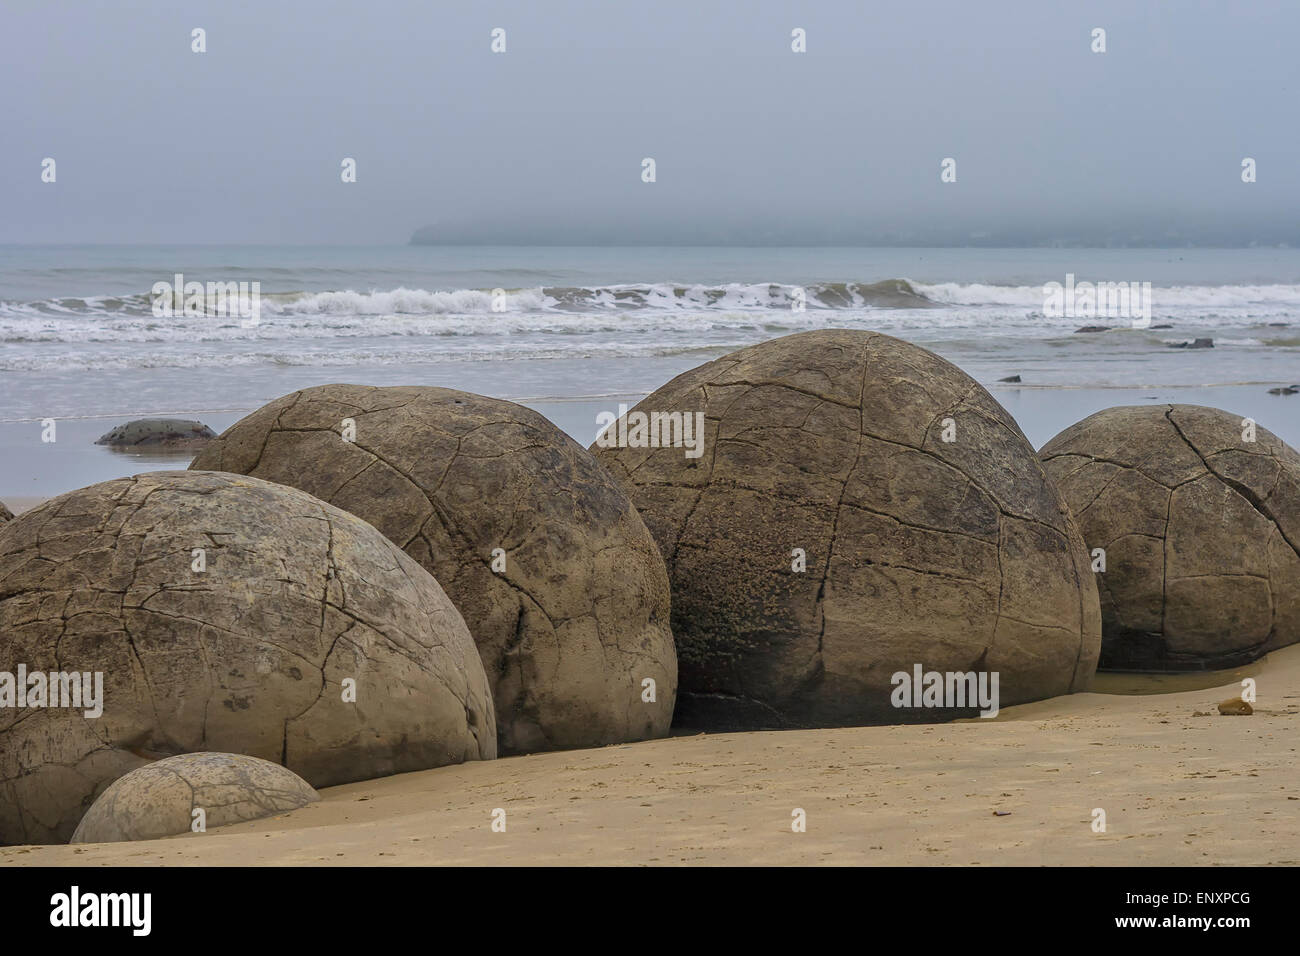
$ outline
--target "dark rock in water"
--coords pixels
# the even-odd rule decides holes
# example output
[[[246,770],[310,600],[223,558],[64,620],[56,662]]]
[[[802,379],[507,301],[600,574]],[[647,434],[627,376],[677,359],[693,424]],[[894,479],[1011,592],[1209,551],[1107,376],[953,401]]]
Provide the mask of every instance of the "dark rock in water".
[[[1209,349],[1214,348],[1213,338],[1198,338],[1191,342],[1167,343],[1168,347],[1184,349]]]
[[[14,517],[13,513],[0,501],[0,523],[10,520]]]
[[[1300,388],[1293,386],[1287,387],[1279,387],[1268,390],[1268,394],[1275,395],[1292,395],[1300,392]]]
[[[140,419],[118,426],[99,438],[94,444],[118,447],[157,446],[182,448],[201,445],[217,437],[210,428],[197,421],[169,419]]]
[[[98,674],[83,707],[45,706],[0,709],[0,844],[66,842],[93,802],[113,781],[150,760],[150,755],[208,751],[240,753],[282,763],[317,788],[496,756],[495,718],[487,678],[465,622],[436,580],[370,524],[293,488],[232,474],[173,470],[114,480],[62,495],[18,516],[0,531],[0,674],[64,672]]]
[[[672,584],[672,618],[680,665],[679,704],[674,724],[710,730],[940,721],[971,715],[970,706],[920,709],[914,696],[895,702],[899,672],[998,672],[1002,706],[1083,690],[1092,676],[1100,638],[1096,585],[1077,528],[1016,423],[988,392],[959,369],[920,347],[877,333],[837,329],[790,335],[748,347],[686,372],[651,394],[600,438],[591,449],[625,487],[665,556]],[[651,415],[701,415],[706,438],[702,457],[687,458],[680,449],[631,441],[632,429]],[[629,435],[620,445],[606,436]]]
[[[888,308],[934,308],[937,303],[918,292],[910,282],[904,279],[890,279],[871,283],[823,283],[816,287],[815,298],[822,305],[834,308],[849,307],[864,303],[870,306]]]
[[[1066,429],[1041,448],[1040,456],[1073,510],[1089,548],[1105,548],[1105,569],[1097,574],[1103,622],[1102,669],[1189,670],[1229,668],[1248,663],[1275,649],[1300,642],[1300,454],[1258,425],[1244,437],[1242,416],[1209,407],[1167,405],[1111,407]]]
[[[1289,327],[1289,323],[1283,322],[1272,322],[1267,324],[1270,327]]]
[[[1021,383],[1021,375],[1013,375],[1000,379],[999,378],[999,382],[1008,383]]]
[[[353,513],[377,528],[441,581],[471,630],[493,689],[501,750],[512,753],[599,746],[665,736],[669,732],[675,699],[677,663],[670,626],[669,581],[660,551],[628,496],[595,458],[540,414],[510,402],[443,388],[325,385],[286,395],[242,419],[201,452],[189,467],[249,474],[299,488]],[[654,700],[643,699],[643,680],[654,680]],[[345,417],[356,431],[345,441],[340,431]]]
[[[1112,328],[1109,326],[1103,326],[1092,325],[1081,327],[1075,330],[1076,333],[1095,333],[1108,331]]]
[[[1159,330],[1170,329],[1175,328],[1173,324],[1166,323],[1164,324],[1158,324],[1150,326],[1149,328],[1155,330]]]

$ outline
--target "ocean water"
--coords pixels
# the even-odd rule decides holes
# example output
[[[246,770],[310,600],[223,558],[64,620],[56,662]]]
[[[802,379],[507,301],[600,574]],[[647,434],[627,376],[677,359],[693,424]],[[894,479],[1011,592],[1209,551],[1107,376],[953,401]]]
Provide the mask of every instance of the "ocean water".
[[[224,422],[293,389],[330,382],[444,385],[542,407],[584,444],[594,437],[594,410],[636,400],[685,369],[747,344],[805,329],[836,327],[878,330],[924,346],[954,362],[996,393],[1036,444],[1101,406],[1139,401],[1195,401],[1249,414],[1293,444],[1300,444],[1300,397],[1268,396],[1269,387],[1300,384],[1300,249],[983,249],[543,247],[0,246],[0,425],[21,448],[41,420],[96,420],[181,412]],[[151,289],[179,273],[189,282],[260,282],[260,317],[255,327],[225,314],[154,316]],[[1150,324],[1138,329],[1125,316],[1050,316],[1043,285],[1077,281],[1150,283]],[[36,479],[22,454],[0,463],[0,493]],[[1213,350],[1171,347],[1198,338],[1213,338]],[[1111,326],[1103,333],[1077,333],[1083,325]],[[93,473],[133,464],[119,457]],[[997,380],[1019,374],[1016,387]]]

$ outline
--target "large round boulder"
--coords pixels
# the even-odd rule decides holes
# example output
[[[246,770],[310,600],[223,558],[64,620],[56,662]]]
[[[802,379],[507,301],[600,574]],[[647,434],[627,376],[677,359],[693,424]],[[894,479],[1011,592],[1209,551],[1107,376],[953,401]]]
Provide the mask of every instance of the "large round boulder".
[[[91,803],[112,781],[152,759],[194,751],[230,751],[279,762],[318,787],[495,756],[495,724],[486,677],[464,622],[435,580],[366,522],[297,490],[243,476],[185,471],[153,473],[109,481],[57,497],[0,527],[0,760],[0,842],[65,842]]]
[[[75,829],[71,843],[103,843],[154,839],[262,818],[295,809],[320,800],[316,791],[300,777],[279,764],[246,755],[222,753],[193,753],[166,758],[136,769],[114,781],[94,803]]]
[[[628,490],[666,557],[672,586],[673,624],[680,664],[678,722],[685,726],[731,729],[939,720],[971,714],[953,691],[941,707],[925,706],[914,675],[971,674],[990,683],[997,672],[1002,706],[1081,690],[1094,672],[1100,637],[1096,591],[1079,536],[1058,494],[1013,419],[984,389],[954,366],[919,347],[870,331],[825,330],[791,335],[738,351],[675,377],[608,428],[592,448]],[[700,447],[669,441],[679,423],[703,434]]]
[[[1102,668],[1153,670],[1232,668],[1277,648],[1300,641],[1300,455],[1271,433],[1241,416],[1192,404],[1110,407],[1060,432],[1039,453],[1073,511],[1089,548],[1104,551],[1105,571],[1097,576],[1103,623]]]
[[[190,466],[249,474],[301,488],[370,522],[436,576],[465,618],[479,648],[494,693],[500,748],[509,753],[601,745],[662,736],[669,730],[675,697],[676,659],[670,627],[668,578],[656,545],[626,495],[594,458],[541,415],[509,402],[442,388],[332,385],[307,389],[278,399],[229,428]]]

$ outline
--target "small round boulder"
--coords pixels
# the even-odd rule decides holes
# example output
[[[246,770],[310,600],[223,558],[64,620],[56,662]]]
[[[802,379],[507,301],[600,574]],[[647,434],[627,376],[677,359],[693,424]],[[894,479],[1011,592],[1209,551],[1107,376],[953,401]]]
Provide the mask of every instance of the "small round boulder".
[[[1102,669],[1167,671],[1233,668],[1300,639],[1300,455],[1270,432],[1239,415],[1213,408],[1185,404],[1111,407],[1070,426],[1046,444],[1039,453],[1074,513],[1089,548],[1104,551],[1105,570],[1097,575],[1103,623]]]
[[[14,517],[13,513],[0,501],[0,523],[2,523],[13,519]]]
[[[1081,690],[1094,672],[1100,636],[1096,591],[1080,538],[1062,501],[1017,424],[987,392],[955,366],[912,344],[866,331],[826,330],[790,335],[741,350],[682,374],[646,398],[602,434],[592,449],[625,486],[665,555],[672,585],[673,625],[680,661],[679,724],[717,730],[936,721],[973,714],[971,676],[991,687],[996,672],[1001,706]],[[952,693],[940,700],[911,685],[919,669],[925,684],[934,673]]]
[[[75,830],[70,843],[104,843],[154,839],[257,819],[296,809],[319,800],[319,795],[306,781],[279,764],[246,755],[204,752],[174,756],[137,768],[112,783],[90,808]]]
[[[95,443],[121,449],[152,446],[173,449],[198,448],[217,437],[210,428],[199,421],[171,419],[140,419],[118,426],[101,436]]]
[[[495,724],[486,677],[464,621],[433,578],[367,523],[295,489],[241,476],[183,471],[154,473],[110,481],[61,495],[0,527],[0,842],[65,842],[91,803],[112,781],[152,759],[201,751],[228,751],[277,761],[318,787],[495,756]]]
[[[625,493],[591,455],[541,415],[513,403],[444,388],[331,385],[307,389],[280,398],[233,425],[197,457],[190,467],[248,474],[300,488],[367,520],[436,576],[463,615],[477,644],[494,691],[500,750],[509,753],[596,746],[663,736],[669,729],[675,699],[676,659],[671,631],[667,574],[655,543]]]

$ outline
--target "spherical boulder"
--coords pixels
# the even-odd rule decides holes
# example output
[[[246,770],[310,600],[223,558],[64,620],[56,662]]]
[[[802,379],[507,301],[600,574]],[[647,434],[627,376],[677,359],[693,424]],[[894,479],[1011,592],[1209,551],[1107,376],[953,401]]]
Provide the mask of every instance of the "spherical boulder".
[[[951,364],[918,347],[871,331],[825,330],[785,336],[738,351],[680,375],[637,405],[602,434],[592,449],[625,486],[663,551],[669,569],[680,670],[678,724],[719,730],[939,720],[970,715],[969,684],[956,679],[950,696],[925,698],[913,679],[960,674],[997,681],[1001,706],[1085,688],[1095,667],[1100,637],[1096,591],[1079,535],[1059,495],[1014,421],[983,388]],[[673,443],[675,430],[692,440]]]
[[[1064,430],[1041,449],[1040,455],[1076,517],[1088,547],[1104,551],[1105,571],[1097,575],[1104,626],[1100,666],[1106,669],[1173,670],[1232,668],[1300,639],[1300,455],[1273,434],[1238,415],[1212,408],[1188,405],[1153,405],[1107,408]]]
[[[285,395],[235,424],[196,458],[191,467],[244,473],[301,488],[370,522],[436,576],[463,615],[478,645],[494,693],[500,748],[509,753],[601,745],[662,736],[668,732],[675,698],[676,660],[670,627],[668,578],[656,545],[624,492],[592,456],[541,415],[509,402],[442,388],[329,385]]]
[[[103,843],[155,839],[196,830],[196,821],[202,821],[201,833],[212,828],[261,818],[296,809],[319,800],[319,794],[300,777],[279,764],[246,755],[205,752],[173,756],[140,767],[115,780],[94,803],[75,829],[71,843]]]
[[[152,473],[106,482],[59,496],[0,527],[0,842],[65,842],[93,800],[114,780],[151,759],[198,751],[230,751],[279,762],[318,787],[495,756],[495,725],[486,676],[463,620],[433,578],[363,520],[293,489],[243,476],[185,471]]]

